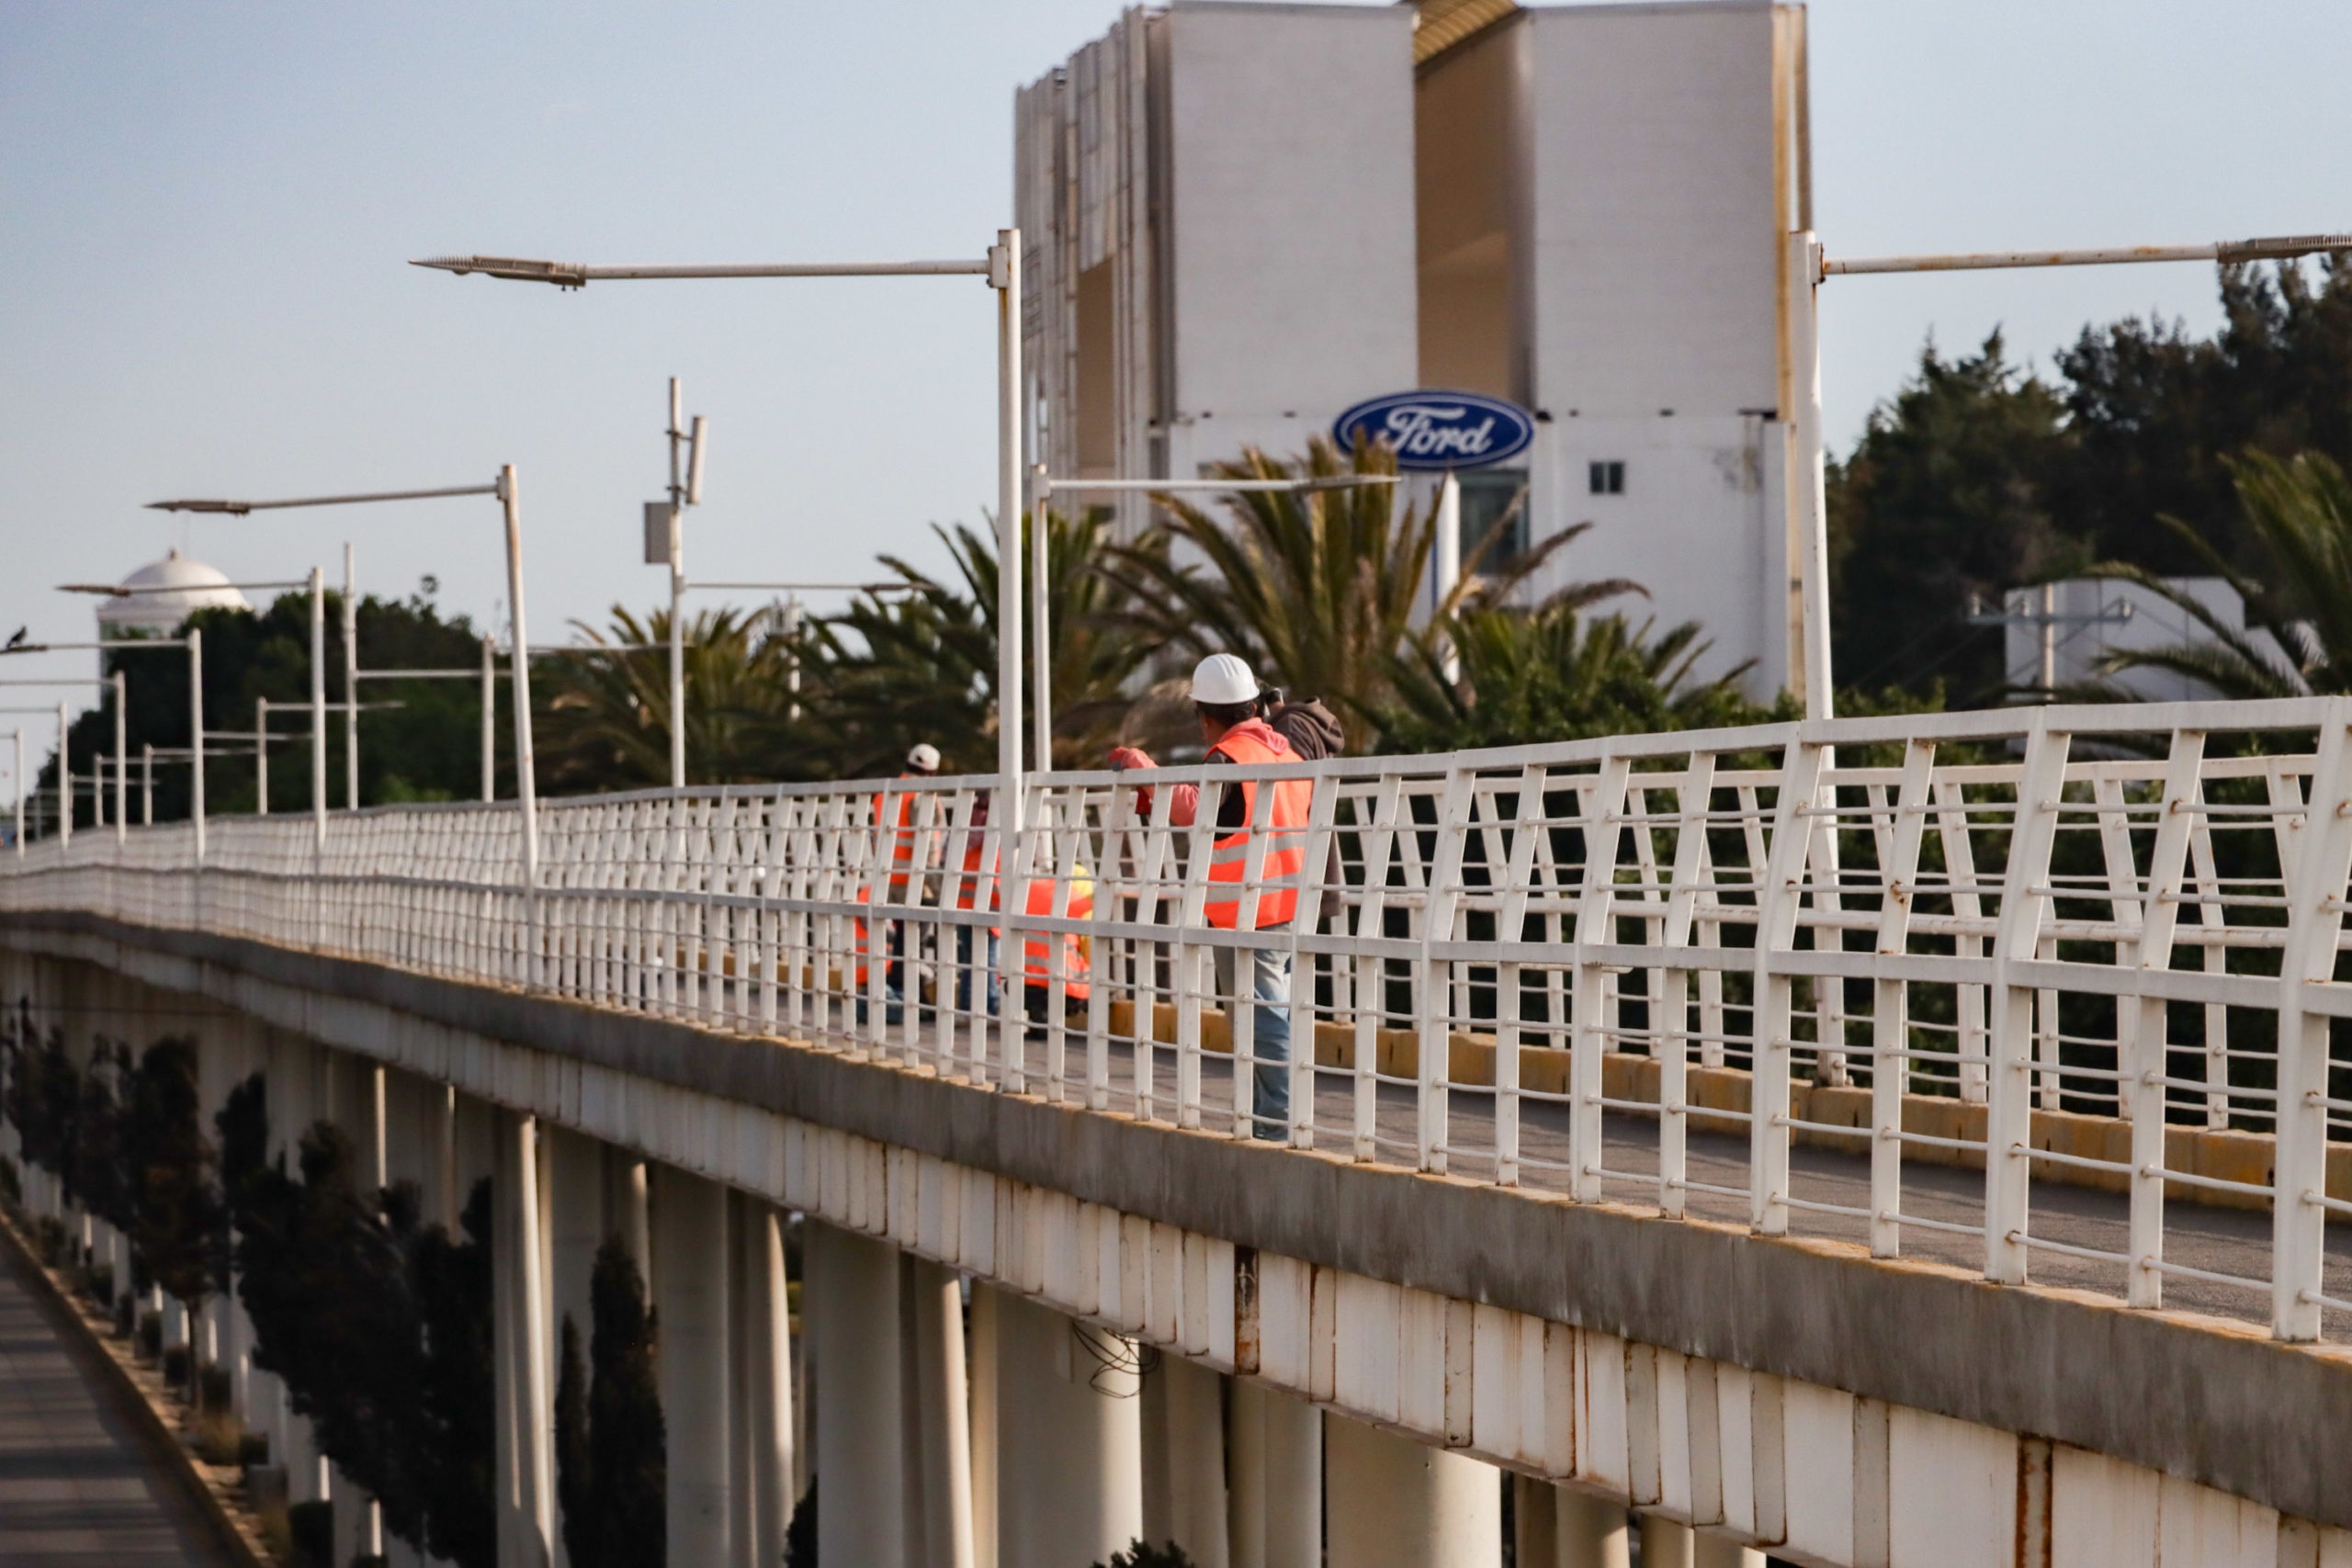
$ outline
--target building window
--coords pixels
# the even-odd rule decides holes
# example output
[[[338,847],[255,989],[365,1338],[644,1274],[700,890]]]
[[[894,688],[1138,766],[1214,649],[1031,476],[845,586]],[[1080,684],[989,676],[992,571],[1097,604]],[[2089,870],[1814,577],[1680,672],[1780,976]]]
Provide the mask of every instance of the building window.
[[[1527,548],[1529,533],[1525,504],[1529,473],[1524,468],[1485,468],[1457,474],[1460,490],[1460,558],[1465,569],[1490,574],[1512,561]],[[1487,551],[1482,558],[1477,553],[1483,546]]]
[[[1596,495],[1619,495],[1624,492],[1625,463],[1622,460],[1592,461],[1589,466],[1589,493]]]

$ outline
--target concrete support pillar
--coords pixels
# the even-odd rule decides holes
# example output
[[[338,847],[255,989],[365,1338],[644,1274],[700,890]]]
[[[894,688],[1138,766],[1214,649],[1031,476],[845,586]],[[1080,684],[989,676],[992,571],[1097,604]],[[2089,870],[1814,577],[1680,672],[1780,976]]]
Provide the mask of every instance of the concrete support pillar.
[[[905,1506],[907,1491],[898,1263],[893,1247],[812,1220],[805,1232],[804,1315],[819,1371],[814,1382],[815,1483],[820,1489],[819,1558],[821,1563],[895,1564],[906,1562]]]
[[[458,1235],[460,1215],[468,1192],[459,1176],[457,1119],[458,1093],[454,1086],[428,1083],[423,1107],[424,1148],[424,1212],[427,1219],[441,1224],[454,1237]]]
[[[1142,1532],[1140,1389],[1134,1371],[1115,1369],[1080,1341],[1073,1320],[1008,1292],[994,1292],[997,1562],[1003,1568],[1087,1568],[1125,1547]],[[1132,1354],[1124,1341],[1089,1328],[1088,1337],[1111,1357]]]
[[[1631,1534],[1626,1511],[1622,1506],[1523,1476],[1513,1477],[1518,1562],[1521,1568],[1629,1568]]]
[[[542,1209],[546,1221],[550,1306],[548,1321],[548,1349],[551,1391],[561,1380],[562,1325],[568,1318],[576,1331],[584,1371],[593,1328],[589,1287],[596,1252],[605,1234],[603,1162],[600,1147],[594,1140],[560,1127],[547,1126],[541,1130]],[[556,1506],[555,1560],[560,1568],[568,1564],[560,1498]]]
[[[503,1568],[542,1568],[552,1562],[553,1508],[551,1384],[545,1351],[546,1281],[538,1189],[537,1134],[535,1117],[501,1110],[495,1113],[493,1259],[499,1438],[496,1472],[499,1509],[499,1560]]]
[[[902,1356],[901,1387],[907,1413],[908,1568],[974,1568],[969,1416],[961,1284],[956,1270],[901,1253],[900,1316]]]
[[[1320,1568],[1322,1558],[1323,1436],[1321,1414],[1308,1403],[1245,1378],[1232,1381],[1227,1410],[1228,1540],[1232,1568]]]
[[[736,1195],[738,1258],[736,1301],[739,1431],[735,1481],[737,1561],[752,1568],[772,1568],[782,1560],[785,1535],[794,1503],[794,1427],[787,1295],[781,1213],[767,1205],[740,1194]]]
[[[661,1323],[660,1390],[667,1433],[667,1558],[670,1562],[719,1565],[730,1562],[730,1505],[728,1195],[724,1187],[666,1166],[653,1177],[651,1196],[662,1255],[654,1298]]]
[[[1667,1518],[1645,1515],[1639,1520],[1643,1568],[1693,1568],[1693,1532],[1689,1526]]]
[[[1501,1568],[1500,1479],[1494,1467],[1465,1456],[1389,1435],[1361,1423],[1333,1416],[1326,1418],[1326,1446],[1329,1561],[1354,1568]]]
[[[647,1163],[628,1151],[607,1147],[607,1222],[650,1289],[656,1266],[650,1236],[650,1187]]]
[[[1729,1538],[1698,1530],[1693,1536],[1692,1568],[1765,1568],[1768,1562],[1767,1553]]]
[[[1000,1427],[997,1383],[1000,1362],[1000,1293],[976,1281],[972,1288],[969,1311],[971,1438],[970,1472],[973,1504],[975,1568],[999,1568],[1000,1529],[998,1516],[999,1480],[998,1446]]]
[[[1156,1545],[1174,1540],[1199,1568],[1229,1568],[1227,1471],[1222,1378],[1216,1371],[1172,1355],[1163,1355],[1155,1370],[1141,1381],[1143,1539]]]

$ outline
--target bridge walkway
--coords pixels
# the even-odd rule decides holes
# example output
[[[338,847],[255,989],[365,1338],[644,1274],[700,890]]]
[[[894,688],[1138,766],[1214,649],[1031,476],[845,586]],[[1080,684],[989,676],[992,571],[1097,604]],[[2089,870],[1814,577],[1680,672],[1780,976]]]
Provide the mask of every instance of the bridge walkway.
[[[2124,1193],[2037,1179],[2030,1206],[2037,1246],[2030,1277],[2039,1284],[2121,1298],[2126,1284],[2122,1264],[2058,1248],[2124,1254],[2129,1244],[2129,1208]],[[1907,1161],[1903,1170],[1903,1211],[1913,1222],[1904,1234],[1903,1257],[1979,1273],[1984,1261],[1982,1172],[1949,1166]],[[2166,1208],[2166,1262],[2211,1274],[2261,1280],[2271,1265],[2273,1224],[2267,1212],[2174,1201]],[[1790,1151],[1793,1197],[1822,1208],[1799,1209],[1792,1218],[1792,1234],[1867,1247],[1871,1172],[1862,1139],[1853,1153],[1804,1145]],[[1686,1213],[1694,1219],[1747,1227],[1750,1152],[1745,1135],[1693,1130],[1687,1134]],[[1657,1119],[1612,1110],[1603,1117],[1607,1199],[1638,1209],[1657,1210]],[[1521,1102],[1521,1184],[1535,1193],[1565,1191],[1569,1169],[1568,1106],[1523,1091]],[[1493,1090],[1480,1085],[1450,1086],[1448,1156],[1453,1172],[1484,1182],[1494,1178]],[[2271,1309],[2267,1290],[2177,1273],[2165,1281],[2166,1309],[2267,1325]],[[1376,1156],[1382,1163],[1413,1165],[1417,1088],[1385,1078],[1376,1086]],[[1345,1151],[1353,1120],[1353,1083],[1345,1069],[1317,1068],[1314,1146]],[[1205,1050],[1199,1055],[1201,1122],[1215,1132],[1234,1126],[1231,1057]],[[2333,1218],[2326,1230],[2324,1292],[2337,1300],[2352,1299],[2352,1224]],[[1139,1103],[1133,1046],[1114,1042],[1108,1048],[1108,1111],[1134,1116]],[[1171,1120],[1179,1093],[1176,1049],[1163,1043],[1153,1047],[1152,1118]],[[1048,1080],[1044,1031],[1033,1027],[1023,1049],[1030,1092],[1041,1092]],[[1076,1049],[1065,1053],[1064,1099],[1085,1104],[1086,1064]],[[2352,1314],[2331,1308],[2325,1314],[2324,1336],[2333,1341],[2352,1337]],[[927,1016],[917,1024],[917,1049],[935,1058],[939,1040]],[[846,1034],[838,1008],[831,1021]]]
[[[111,1568],[222,1568],[232,1562],[213,1529],[171,1476],[90,1358],[96,1354],[55,1317],[56,1306],[24,1276],[25,1265],[10,1248],[0,1248],[0,1563],[9,1568],[60,1568],[84,1564]]]

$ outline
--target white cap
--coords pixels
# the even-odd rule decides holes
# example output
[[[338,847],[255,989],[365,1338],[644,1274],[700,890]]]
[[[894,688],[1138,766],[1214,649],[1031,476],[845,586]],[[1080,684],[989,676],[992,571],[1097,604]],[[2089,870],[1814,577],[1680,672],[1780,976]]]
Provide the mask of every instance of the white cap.
[[[1245,660],[1230,653],[1216,653],[1203,660],[1196,668],[1192,680],[1191,697],[1196,703],[1227,705],[1253,702],[1261,694],[1258,683]]]
[[[917,772],[924,773],[935,773],[941,762],[940,754],[935,747],[928,742],[915,744],[906,757],[907,765]]]

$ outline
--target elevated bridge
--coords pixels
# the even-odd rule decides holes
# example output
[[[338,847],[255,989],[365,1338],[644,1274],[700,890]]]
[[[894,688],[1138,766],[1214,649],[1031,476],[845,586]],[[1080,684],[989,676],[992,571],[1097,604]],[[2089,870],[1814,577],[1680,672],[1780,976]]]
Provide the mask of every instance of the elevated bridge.
[[[379,1181],[413,1181],[437,1213],[484,1174],[497,1195],[502,1562],[560,1554],[548,1430],[550,1345],[607,1233],[645,1259],[662,1319],[672,1562],[772,1563],[810,1475],[824,1479],[820,1561],[1084,1568],[1136,1537],[1177,1540],[1199,1564],[1499,1564],[1508,1526],[1520,1565],[1623,1563],[1631,1509],[1647,1564],[1761,1558],[1824,1564],[2352,1563],[2352,1044],[2340,955],[2352,845],[2352,704],[2319,701],[1919,716],[1249,770],[1033,775],[1010,833],[992,777],[653,792],[542,804],[386,807],[311,819],[248,818],[40,842],[0,867],[6,986],[47,1028],[105,1010],[198,1035],[209,1095],[262,1071],[283,1140],[321,1116],[354,1130]],[[1314,783],[1306,827],[1232,837],[1170,820],[1175,784],[1305,776]],[[1269,844],[1302,849],[1296,920],[1256,930]],[[1294,965],[1287,1001],[1235,1003],[1261,949]],[[782,1240],[791,1213],[807,1224],[800,1316],[786,1314]],[[1214,864],[1239,862],[1239,931],[1210,922]],[[1280,1017],[1296,1047],[1278,1065],[1261,1047]]]

